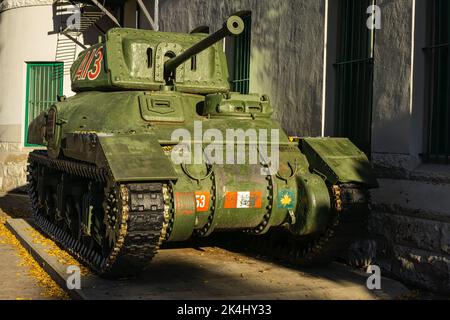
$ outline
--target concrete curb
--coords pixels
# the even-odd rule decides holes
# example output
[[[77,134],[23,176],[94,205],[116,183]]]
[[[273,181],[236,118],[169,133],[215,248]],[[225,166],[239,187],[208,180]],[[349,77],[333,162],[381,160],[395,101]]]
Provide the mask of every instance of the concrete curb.
[[[22,245],[32,256],[39,264],[61,288],[69,294],[70,298],[78,300],[85,298],[81,291],[82,290],[70,290],[67,288],[66,281],[67,276],[66,271],[66,267],[62,264],[58,262],[57,258],[46,253],[45,248],[42,244],[34,243],[27,229],[33,228],[28,222],[22,219],[8,219],[5,226],[13,233]]]

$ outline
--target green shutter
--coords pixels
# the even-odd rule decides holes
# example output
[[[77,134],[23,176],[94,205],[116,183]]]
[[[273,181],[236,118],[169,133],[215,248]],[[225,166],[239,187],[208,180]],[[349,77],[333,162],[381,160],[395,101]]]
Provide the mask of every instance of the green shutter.
[[[449,164],[450,160],[450,73],[449,52],[450,24],[448,18],[450,14],[450,6],[448,0],[428,0],[428,45],[425,49],[427,64],[428,93],[427,106],[428,111],[427,120],[428,123],[426,135],[426,152],[424,156],[424,161],[427,162]]]
[[[334,135],[341,137],[347,137],[363,151],[370,155],[371,145],[372,97],[373,89],[373,51],[374,31],[367,27],[368,16],[367,11],[368,6],[376,4],[373,0],[339,0],[338,7],[338,18],[337,61],[334,65],[336,78],[335,97],[335,122]]]
[[[231,86],[233,91],[242,93],[243,94],[248,94],[249,92],[250,59],[251,37],[251,15],[247,15],[243,17],[245,28],[243,33],[235,38],[234,43],[234,79],[231,80]]]
[[[28,63],[27,66],[26,93],[25,118],[25,146],[31,146],[27,143],[28,135],[28,125],[43,111],[47,109],[57,101],[57,97],[63,93],[63,63]]]

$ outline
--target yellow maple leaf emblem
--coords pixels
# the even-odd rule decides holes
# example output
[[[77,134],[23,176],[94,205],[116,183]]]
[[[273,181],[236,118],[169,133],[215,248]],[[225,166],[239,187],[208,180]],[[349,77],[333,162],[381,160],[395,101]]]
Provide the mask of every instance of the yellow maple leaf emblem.
[[[282,198],[281,200],[281,204],[284,206],[289,206],[287,205],[291,204],[292,200],[289,196],[290,195],[285,194]]]

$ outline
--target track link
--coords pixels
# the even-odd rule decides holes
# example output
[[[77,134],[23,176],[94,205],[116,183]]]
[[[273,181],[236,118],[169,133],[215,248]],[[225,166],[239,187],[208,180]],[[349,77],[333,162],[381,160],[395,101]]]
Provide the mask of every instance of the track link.
[[[166,236],[166,232],[169,209],[167,205],[170,185],[162,183],[129,183],[123,184],[115,183],[109,177],[106,170],[98,168],[93,165],[70,160],[54,159],[48,158],[46,152],[40,151],[34,151],[29,155],[28,176],[28,190],[31,200],[35,224],[46,234],[61,246],[100,275],[107,277],[133,276],[146,267],[156,253]],[[63,173],[90,181],[94,181],[113,185],[116,192],[111,192],[109,200],[118,203],[120,221],[117,221],[117,237],[113,245],[107,253],[103,253],[75,238],[66,230],[57,225],[45,215],[45,209],[39,201],[38,180],[38,170],[43,167],[57,173]]]

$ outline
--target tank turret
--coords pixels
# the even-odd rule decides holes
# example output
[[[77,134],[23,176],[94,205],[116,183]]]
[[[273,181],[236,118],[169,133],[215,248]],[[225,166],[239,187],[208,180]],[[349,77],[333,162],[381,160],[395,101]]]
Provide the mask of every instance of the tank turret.
[[[97,44],[82,52],[71,67],[72,90],[76,92],[86,91],[157,90],[162,86],[167,84],[176,85],[177,91],[198,94],[205,94],[229,91],[228,70],[225,54],[222,47],[218,42],[225,37],[240,34],[244,29],[244,24],[240,16],[230,16],[226,21],[221,29],[209,36],[201,33],[190,34],[121,28],[113,28],[107,34],[104,42]]]
[[[197,43],[180,54],[172,58],[164,63],[164,70],[165,78],[169,81],[178,67],[182,64],[191,59],[201,52],[213,45],[224,38],[228,36],[236,36],[240,34],[244,31],[244,23],[242,19],[238,16],[233,15],[228,18],[221,29],[210,35],[206,38]]]

